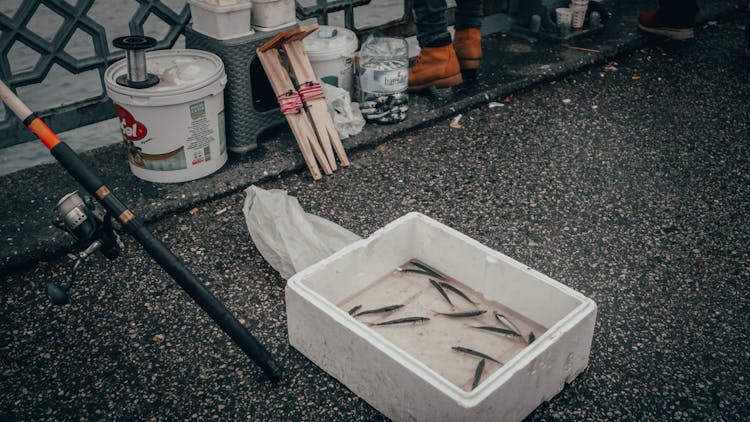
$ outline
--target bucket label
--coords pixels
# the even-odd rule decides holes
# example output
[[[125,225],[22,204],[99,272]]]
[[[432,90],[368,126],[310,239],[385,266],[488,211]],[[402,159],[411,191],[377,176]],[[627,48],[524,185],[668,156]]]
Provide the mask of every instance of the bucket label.
[[[337,76],[329,75],[327,76],[321,77],[321,81],[327,84],[335,87],[339,87],[339,79]]]
[[[360,76],[360,86],[363,91],[385,93],[400,92],[406,90],[408,86],[408,70],[404,68],[402,69],[385,70],[365,69]]]
[[[152,138],[147,137],[148,133],[146,125],[139,121],[125,108],[115,103],[115,111],[120,123],[120,127],[123,137],[124,145],[128,159],[132,164],[138,167],[153,170],[178,170],[187,168],[187,165],[182,147],[163,153],[149,153],[143,151],[145,145],[151,145]]]
[[[196,120],[200,118],[205,117],[206,113],[205,108],[205,104],[202,100],[200,103],[192,104],[191,103],[190,108],[191,120]]]
[[[147,134],[147,129],[143,123],[137,121],[131,113],[120,105],[115,104],[115,112],[120,122],[120,128],[124,138],[127,140],[134,141],[145,138]]]
[[[215,141],[215,135],[211,123],[206,116],[205,103],[203,101],[189,105],[191,121],[189,129],[189,136],[186,143],[186,153],[192,165],[210,161],[212,157],[210,145]]]

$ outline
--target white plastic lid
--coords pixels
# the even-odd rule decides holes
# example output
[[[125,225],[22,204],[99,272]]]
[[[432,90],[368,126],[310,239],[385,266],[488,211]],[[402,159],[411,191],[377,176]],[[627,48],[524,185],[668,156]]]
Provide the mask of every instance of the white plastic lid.
[[[303,44],[310,60],[315,61],[334,59],[343,56],[351,56],[357,50],[358,44],[358,40],[354,32],[345,28],[325,25],[319,27],[316,31],[303,39]]]
[[[196,6],[204,10],[207,10],[216,14],[225,14],[247,9],[251,8],[252,4],[249,0],[224,0],[226,1],[216,0],[207,1],[205,0],[188,0],[188,3],[192,6]]]
[[[198,50],[186,49],[175,49],[146,52],[147,72],[159,77],[159,83],[151,87],[143,89],[136,89],[121,85],[116,82],[117,78],[122,75],[127,75],[127,61],[123,59],[112,65],[105,71],[105,79],[109,89],[128,95],[136,94],[153,96],[172,95],[201,88],[214,82],[224,74],[224,67],[220,58],[212,53]]]

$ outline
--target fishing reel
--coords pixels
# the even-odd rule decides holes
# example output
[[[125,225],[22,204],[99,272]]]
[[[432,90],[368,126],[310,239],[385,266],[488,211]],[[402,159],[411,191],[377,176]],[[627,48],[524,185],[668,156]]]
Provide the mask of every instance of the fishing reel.
[[[83,198],[79,195],[77,190],[61,198],[55,208],[56,217],[54,221],[55,226],[70,234],[77,239],[81,251],[77,254],[77,258],[71,269],[69,281],[59,285],[52,283],[46,283],[46,293],[51,302],[61,306],[70,302],[68,292],[75,280],[78,269],[85,259],[97,251],[101,252],[107,258],[114,261],[119,255],[121,247],[121,242],[113,227],[113,218],[92,198],[87,196]]]

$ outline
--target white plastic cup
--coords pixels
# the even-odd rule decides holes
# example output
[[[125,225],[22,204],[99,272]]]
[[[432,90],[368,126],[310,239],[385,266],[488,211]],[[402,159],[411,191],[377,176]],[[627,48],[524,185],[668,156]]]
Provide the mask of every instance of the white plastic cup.
[[[570,27],[572,23],[572,18],[573,14],[571,8],[555,8],[558,27]]]
[[[570,5],[570,9],[572,12],[572,27],[575,29],[581,29],[583,26],[588,6],[588,0],[572,0]]]

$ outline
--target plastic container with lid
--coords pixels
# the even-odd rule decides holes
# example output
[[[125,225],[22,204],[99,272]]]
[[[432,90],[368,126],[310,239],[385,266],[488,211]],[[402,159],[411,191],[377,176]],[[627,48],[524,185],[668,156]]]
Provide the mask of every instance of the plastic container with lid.
[[[377,37],[371,36],[363,44],[358,54],[357,76],[359,85],[360,110],[367,121],[384,124],[390,124],[400,122],[406,119],[409,107],[408,102],[408,70],[409,66],[408,51],[408,45],[405,39],[394,37]]]
[[[351,95],[353,66],[353,58],[358,46],[358,39],[354,32],[345,28],[332,26],[320,26],[318,30],[304,38],[303,43],[304,47],[314,71],[319,80],[328,84],[346,89]]]
[[[249,0],[199,0],[202,2],[210,5],[219,6],[225,6],[238,4],[243,3],[247,3],[251,1]]]
[[[295,0],[255,0],[253,2],[252,27],[261,32],[266,32],[278,30],[296,23]]]
[[[249,1],[238,2],[234,4],[220,5],[211,4],[204,1],[196,0],[188,0],[191,12],[193,29],[196,31],[216,39],[223,40],[243,37],[254,34],[251,24],[253,4]]]
[[[214,54],[199,50],[176,49],[149,52],[145,54],[149,73],[156,75],[160,79],[157,84],[147,88],[139,89],[117,83],[118,78],[129,73],[126,59],[116,62],[107,69],[104,76],[107,93],[114,102],[131,170],[137,177],[154,182],[182,182],[206,176],[219,169],[227,161],[224,115],[224,90],[227,80],[222,61]]]

